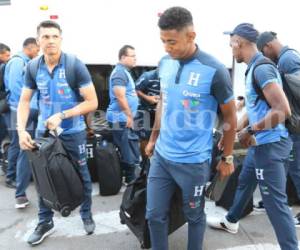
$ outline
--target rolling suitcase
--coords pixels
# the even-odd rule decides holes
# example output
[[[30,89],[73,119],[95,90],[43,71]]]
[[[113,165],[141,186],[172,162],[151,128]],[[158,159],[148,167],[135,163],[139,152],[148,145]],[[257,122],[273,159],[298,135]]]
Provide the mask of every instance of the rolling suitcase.
[[[119,214],[121,223],[126,224],[138,239],[141,245],[141,248],[148,249],[151,247],[150,235],[147,222],[145,218],[146,208],[146,204],[147,172],[150,164],[148,159],[142,163],[142,169],[139,176],[128,185],[123,195],[122,201]],[[171,205],[169,215],[169,234],[175,231],[180,227],[186,223],[182,209],[182,196],[179,187],[174,194],[171,201]]]
[[[38,193],[41,197],[46,206],[60,212],[63,217],[69,216],[72,210],[73,210],[82,203],[84,196],[83,185],[79,174],[76,169],[77,165],[70,158],[64,148],[60,139],[56,136],[50,136],[36,139],[35,140],[37,148],[32,151],[27,151],[29,162],[32,169],[32,172],[36,188]]]
[[[118,193],[121,188],[122,184],[122,178],[119,153],[115,145],[105,140],[101,140],[96,146],[94,152],[95,156],[95,160],[97,167],[98,176],[100,192],[100,195],[105,196],[114,195]]]
[[[101,142],[101,140],[102,136],[97,134],[96,134],[91,137],[89,137],[88,136],[86,145],[87,159],[87,163],[88,167],[92,182],[97,182],[99,181],[98,172],[98,167],[96,158],[95,153],[96,148],[97,144]]]

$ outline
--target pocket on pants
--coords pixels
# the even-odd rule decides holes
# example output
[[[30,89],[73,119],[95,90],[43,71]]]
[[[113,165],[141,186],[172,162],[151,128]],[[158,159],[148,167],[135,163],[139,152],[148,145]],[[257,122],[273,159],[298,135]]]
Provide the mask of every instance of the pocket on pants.
[[[139,138],[137,134],[131,129],[130,128],[126,128],[123,134],[122,139],[122,146],[121,146],[123,150],[121,150],[122,152],[122,157],[124,161],[125,162],[129,164],[134,164],[139,163],[140,150],[139,147]]]

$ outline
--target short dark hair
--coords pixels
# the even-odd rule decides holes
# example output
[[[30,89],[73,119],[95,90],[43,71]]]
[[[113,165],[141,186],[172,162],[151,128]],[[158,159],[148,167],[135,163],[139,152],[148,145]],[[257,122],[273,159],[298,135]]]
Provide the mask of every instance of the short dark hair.
[[[127,50],[130,49],[134,50],[135,48],[133,46],[129,45],[124,45],[119,51],[119,52],[118,56],[119,60],[123,57],[121,56],[126,56],[127,54]]]
[[[3,52],[9,51],[10,53],[10,50],[11,52],[10,47],[3,43],[0,43],[0,53],[5,53]]]
[[[32,37],[28,37],[30,38],[26,38],[23,43],[23,48],[31,44],[33,44],[37,45],[37,43],[36,38]]]
[[[190,12],[186,9],[182,7],[171,7],[163,12],[163,13],[160,17],[158,23],[159,28],[162,30],[171,30],[175,29],[175,30],[179,31],[188,26],[193,25],[193,18]]]
[[[277,33],[272,31],[266,31],[262,33],[258,36],[258,38],[256,43],[257,45],[257,47],[259,51],[262,51],[265,45],[270,42],[274,40],[275,39],[277,39]]]
[[[41,28],[54,28],[58,29],[61,34],[62,32],[61,28],[59,24],[55,22],[50,20],[47,20],[42,22],[37,26],[37,34],[39,34]]]

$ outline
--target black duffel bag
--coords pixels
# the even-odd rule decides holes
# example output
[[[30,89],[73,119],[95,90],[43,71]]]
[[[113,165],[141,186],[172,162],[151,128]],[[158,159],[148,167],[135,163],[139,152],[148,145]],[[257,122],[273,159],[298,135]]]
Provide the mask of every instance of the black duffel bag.
[[[62,143],[58,136],[53,136],[49,135],[48,137],[43,137],[35,139],[36,148],[31,151],[26,151],[27,153],[37,191],[41,197],[46,206],[60,212],[63,217],[69,216],[71,212],[83,202],[84,196],[84,192],[83,185],[80,173],[78,171],[78,165],[73,161],[64,148]]]
[[[146,209],[147,176],[146,171],[147,173],[150,163],[148,159],[142,163],[142,169],[139,176],[128,185],[123,195],[122,201],[119,214],[121,223],[126,224],[138,239],[141,244],[141,248],[147,249],[151,248],[150,234],[149,232],[147,220],[145,219]],[[177,188],[173,196],[171,201],[171,205],[169,215],[169,234],[175,231],[180,227],[185,224],[186,220],[185,220],[182,208],[182,196],[181,192],[179,188]]]

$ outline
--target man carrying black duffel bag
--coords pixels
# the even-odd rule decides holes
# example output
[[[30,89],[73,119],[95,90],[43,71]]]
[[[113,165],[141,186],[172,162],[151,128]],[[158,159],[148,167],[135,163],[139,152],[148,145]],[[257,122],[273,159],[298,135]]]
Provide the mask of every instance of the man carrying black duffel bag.
[[[83,63],[74,56],[61,52],[61,29],[59,25],[52,21],[43,21],[37,28],[38,41],[43,52],[43,56],[33,60],[28,64],[25,76],[25,83],[20,100],[17,117],[18,123],[17,125],[19,136],[20,145],[23,150],[30,150],[34,149],[34,142],[25,129],[29,111],[29,102],[34,91],[37,90],[39,98],[39,115],[37,131],[39,137],[46,129],[55,130],[60,126],[63,130],[59,137],[71,158],[77,162],[83,182],[84,190],[84,199],[80,210],[80,214],[87,234],[92,234],[95,228],[95,224],[92,218],[91,207],[91,196],[92,188],[91,181],[86,162],[86,135],[83,115],[96,109],[98,104],[94,87],[89,72]],[[52,233],[53,229],[53,211],[39,198],[39,222],[35,230],[28,240],[29,245],[36,245],[42,242],[44,238]]]

